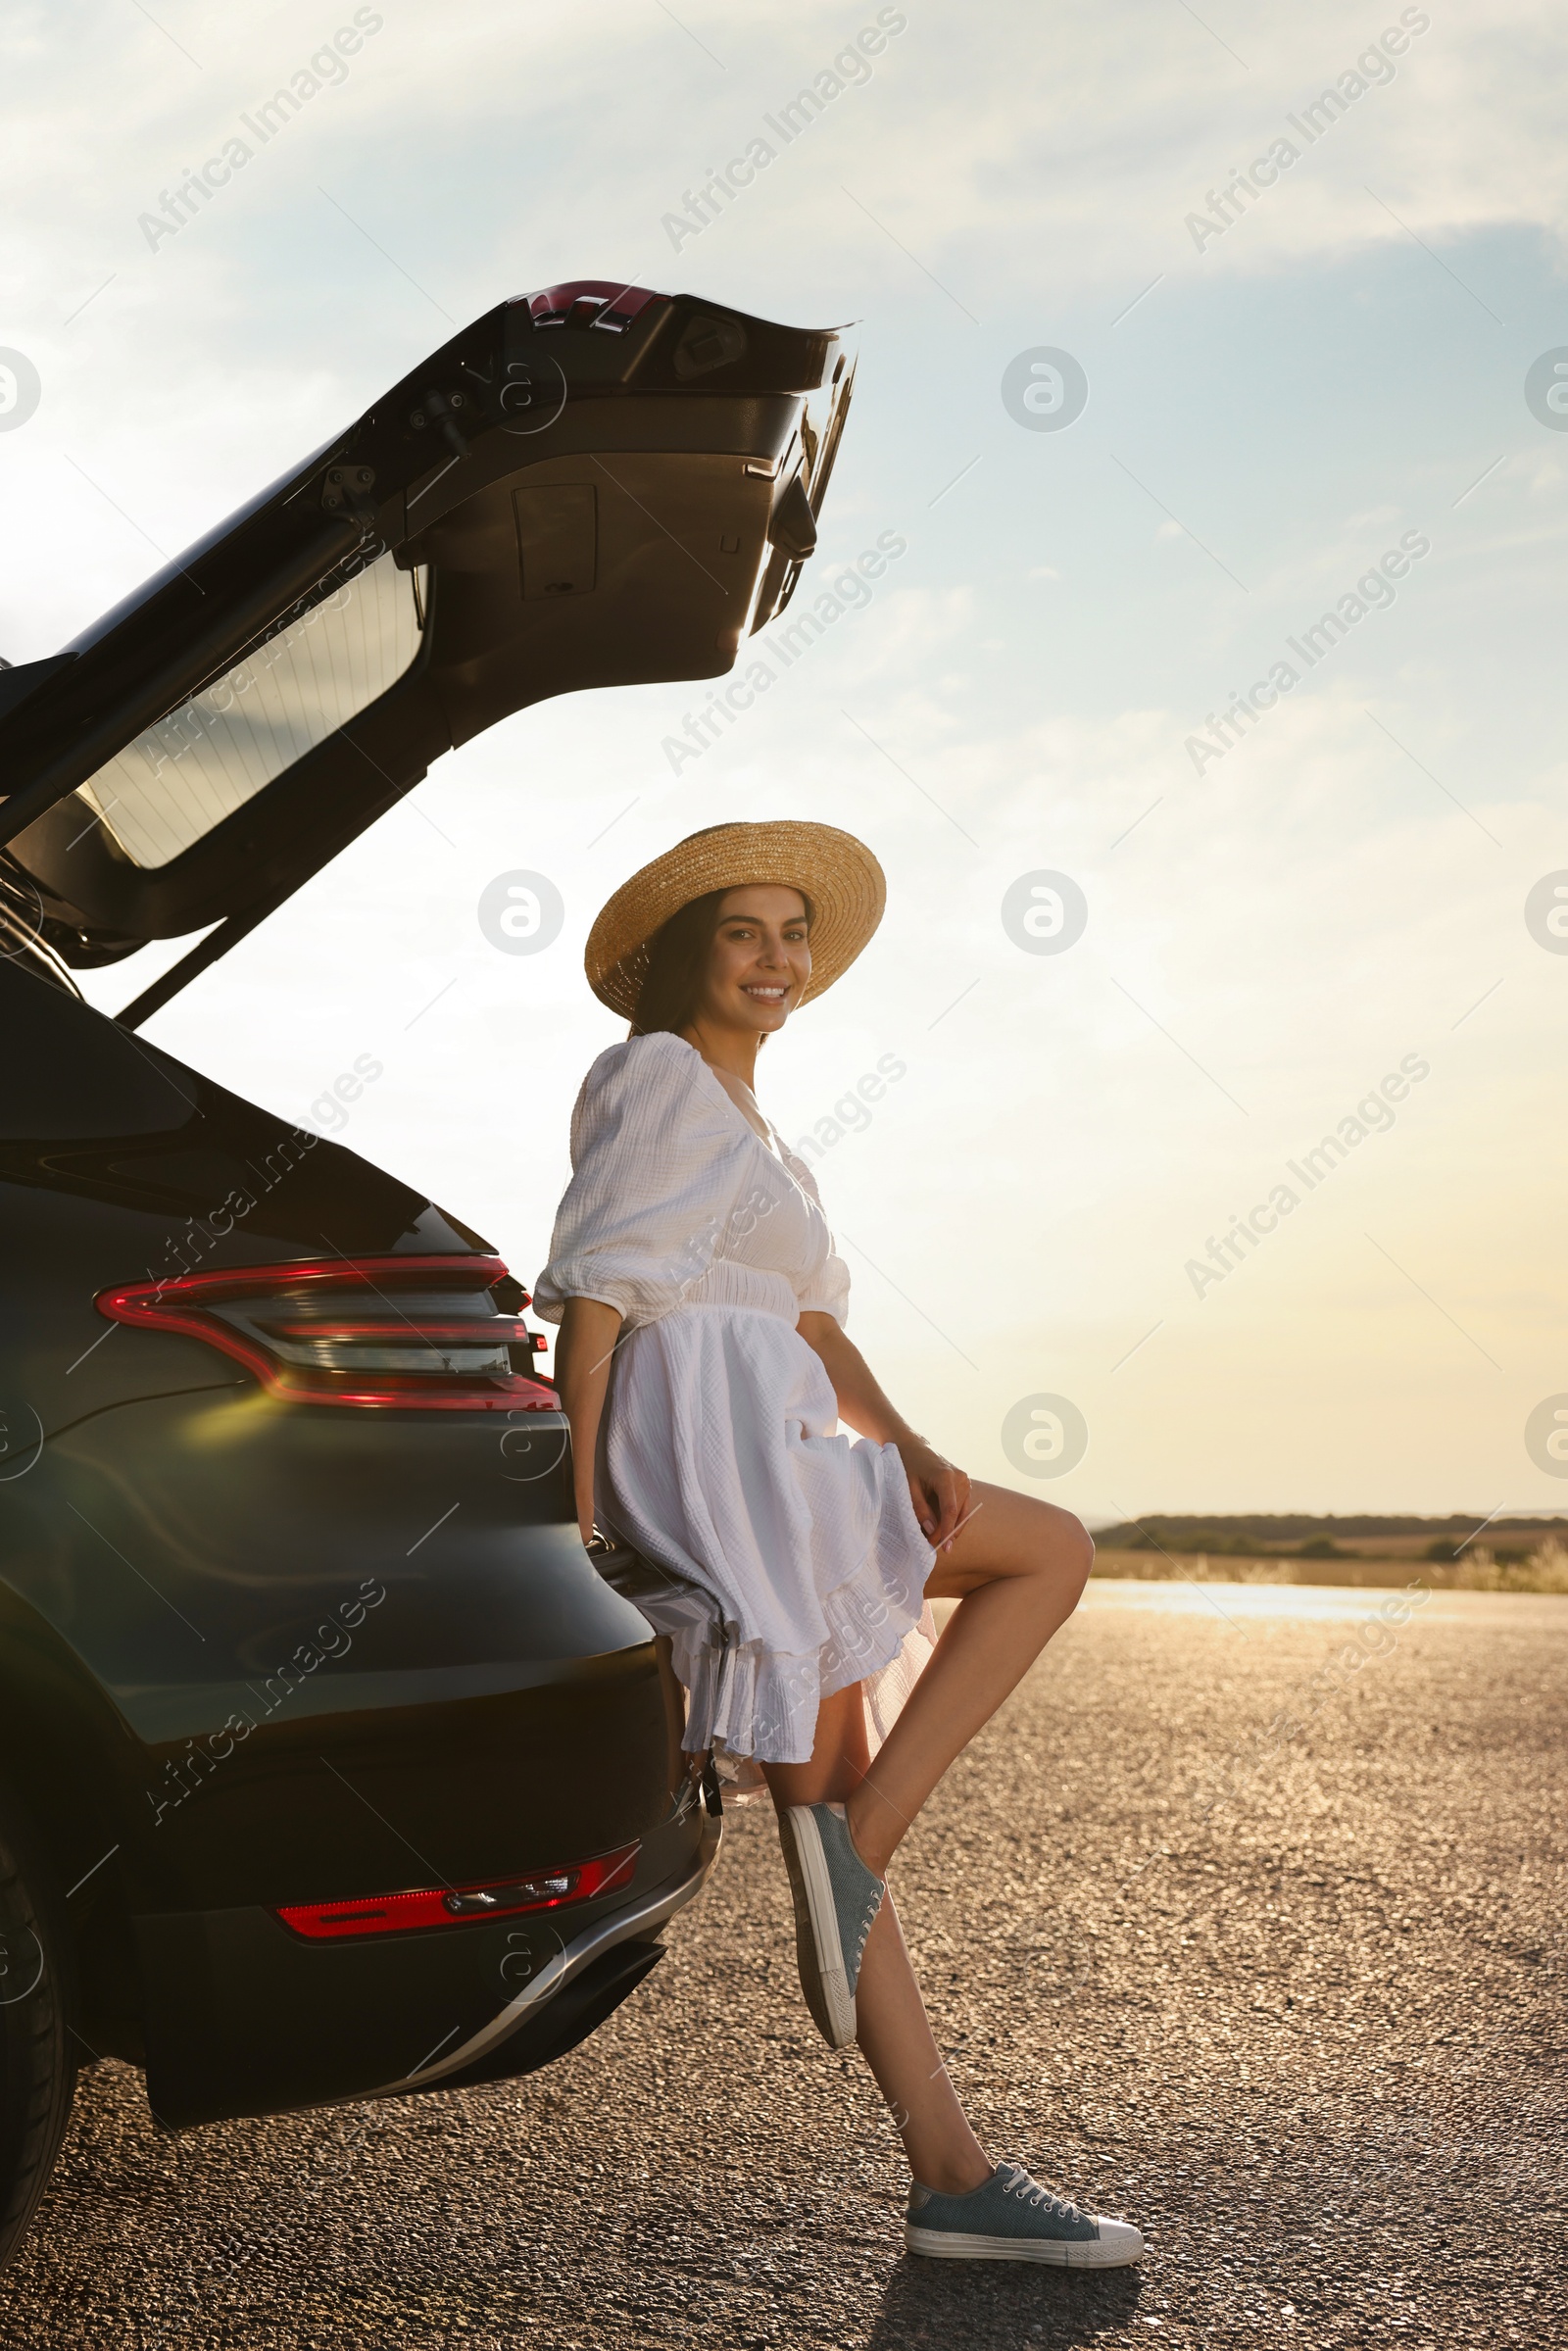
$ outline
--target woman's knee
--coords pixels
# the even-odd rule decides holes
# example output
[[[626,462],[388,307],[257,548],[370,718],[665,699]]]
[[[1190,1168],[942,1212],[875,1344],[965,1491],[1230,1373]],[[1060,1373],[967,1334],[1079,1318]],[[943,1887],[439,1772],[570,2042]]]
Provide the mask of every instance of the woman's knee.
[[[1080,1595],[1092,1574],[1096,1551],[1095,1542],[1087,1527],[1075,1516],[1069,1514],[1071,1521],[1072,1555]]]
[[[1074,1605],[1088,1583],[1095,1555],[1095,1543],[1085,1525],[1073,1513],[1056,1505],[1038,1500],[1035,1505],[1045,1521],[1037,1550],[1038,1572],[1049,1578],[1058,1589],[1071,1592]]]
[[[934,1597],[961,1597],[990,1582],[1026,1581],[1059,1603],[1064,1596],[1070,1612],[1088,1580],[1094,1556],[1094,1542],[1076,1515],[1038,1496],[1020,1494],[1015,1489],[985,1489],[970,1525],[959,1535],[951,1563],[940,1557],[928,1588]]]

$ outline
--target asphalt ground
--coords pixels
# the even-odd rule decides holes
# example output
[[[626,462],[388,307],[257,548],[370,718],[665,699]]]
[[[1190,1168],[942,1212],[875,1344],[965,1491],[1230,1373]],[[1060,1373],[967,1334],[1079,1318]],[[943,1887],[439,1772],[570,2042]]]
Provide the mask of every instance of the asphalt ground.
[[[1136,2343],[1462,2346],[1568,2342],[1563,1713],[1568,1681],[1568,1600],[1441,1593],[1391,1623],[1384,1592],[1096,1584],[1078,1616],[940,1791],[901,1854],[894,1884],[944,2047],[987,2143],[1099,2208],[1137,2219],[1152,2242],[1141,2268],[1095,2277],[1009,2265],[933,2264],[904,2255],[900,2149],[858,2059],[820,2047],[794,1986],[785,1882],[766,1807],[737,1812],[711,1890],[669,1930],[669,1958],[584,2048],[517,2084],[160,2136],[128,2068],[89,2071],[54,2186],[17,2268],[0,2285],[0,2342],[33,2351],[397,2345],[618,2351],[620,2346],[941,2346],[941,2351]]]

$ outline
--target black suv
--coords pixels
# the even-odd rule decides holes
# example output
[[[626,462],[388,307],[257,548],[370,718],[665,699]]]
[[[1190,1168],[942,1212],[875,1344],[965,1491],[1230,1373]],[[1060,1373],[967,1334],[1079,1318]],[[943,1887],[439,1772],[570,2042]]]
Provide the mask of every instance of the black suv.
[[[421,779],[433,759],[522,706],[568,689],[722,675],[746,634],[783,608],[808,554],[852,382],[840,336],[781,327],[685,297],[585,281],[503,304],[454,338],[347,429],[51,659],[0,669],[0,2259],[24,2229],[59,2144],[78,2065],[108,2053],[144,2067],[151,2110],[167,2126],[507,2078],[544,2064],[588,2033],[657,1962],[659,1927],[699,1888],[718,1845],[717,1788],[691,1787],[679,1750],[678,1694],[644,1618],[577,1538],[564,1424],[516,1283],[481,1237],[351,1151],[282,1123],[137,1036],[142,1021]],[[70,974],[197,931],[207,935],[115,1020],[88,1008]]]

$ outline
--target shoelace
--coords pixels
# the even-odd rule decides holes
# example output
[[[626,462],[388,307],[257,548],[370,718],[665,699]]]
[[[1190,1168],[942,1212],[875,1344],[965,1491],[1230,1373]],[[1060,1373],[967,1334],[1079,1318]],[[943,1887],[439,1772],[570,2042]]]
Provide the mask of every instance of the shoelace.
[[[882,1894],[879,1890],[876,1900],[865,1912],[855,1952],[857,1968],[860,1962],[868,1935],[881,1907]]]
[[[1004,2181],[1004,2192],[1015,2195],[1026,2204],[1043,2208],[1049,2217],[1070,2223],[1088,2218],[1082,2209],[1069,2200],[1059,2197],[1035,2180],[1020,2167],[1014,2167],[1010,2177]]]

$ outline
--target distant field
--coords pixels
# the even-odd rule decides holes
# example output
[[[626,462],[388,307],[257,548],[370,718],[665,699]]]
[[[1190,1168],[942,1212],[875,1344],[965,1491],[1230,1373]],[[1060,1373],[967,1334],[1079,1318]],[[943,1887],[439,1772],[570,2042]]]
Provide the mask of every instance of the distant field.
[[[1389,1588],[1420,1580],[1430,1589],[1568,1594],[1568,1517],[1462,1514],[1435,1517],[1412,1515],[1268,1513],[1200,1515],[1152,1513],[1096,1528],[1097,1575],[1112,1579]]]
[[[1348,1545],[1331,1556],[1304,1556],[1298,1551],[1214,1554],[1149,1549],[1129,1550],[1102,1543],[1098,1537],[1094,1576],[1127,1580],[1397,1588],[1418,1580],[1433,1591],[1457,1590],[1568,1594],[1568,1549],[1553,1537],[1521,1558],[1501,1558],[1480,1545],[1466,1551],[1458,1562],[1439,1562],[1426,1559],[1427,1538],[1363,1538],[1352,1553]]]

